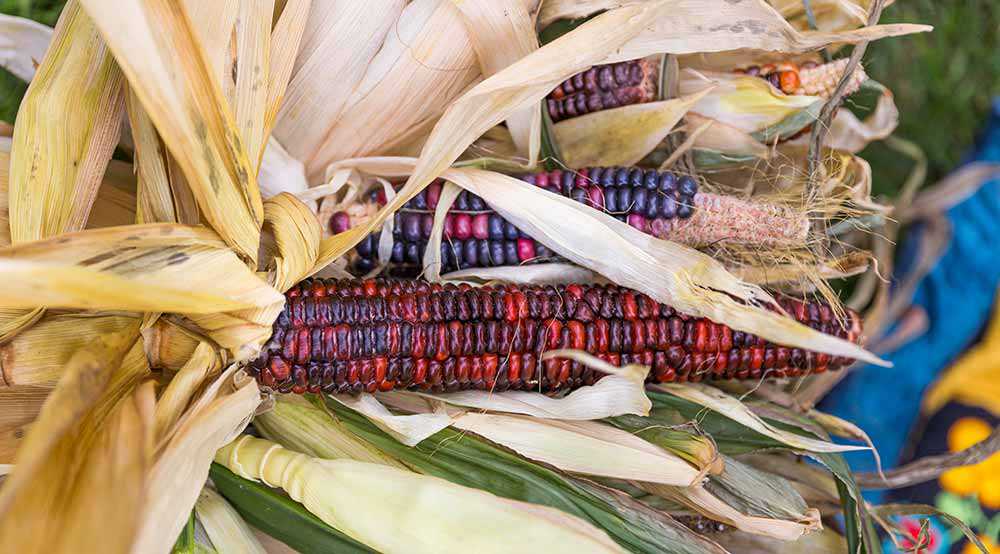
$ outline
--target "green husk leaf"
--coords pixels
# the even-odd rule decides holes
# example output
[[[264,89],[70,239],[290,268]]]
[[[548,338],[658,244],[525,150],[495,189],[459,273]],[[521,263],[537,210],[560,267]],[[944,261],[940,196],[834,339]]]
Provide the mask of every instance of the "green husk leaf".
[[[322,521],[307,510],[300,504],[266,485],[239,477],[218,463],[212,463],[209,474],[215,486],[248,523],[301,552],[340,554],[368,554],[374,551],[350,538]]]

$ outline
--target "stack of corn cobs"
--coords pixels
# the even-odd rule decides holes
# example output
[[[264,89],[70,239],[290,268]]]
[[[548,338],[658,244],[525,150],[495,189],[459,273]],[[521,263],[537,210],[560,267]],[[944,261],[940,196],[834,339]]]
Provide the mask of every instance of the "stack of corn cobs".
[[[892,95],[849,59],[842,46],[927,30],[917,25],[862,26],[854,2],[817,13],[822,31],[812,31],[794,2],[549,2],[480,0],[209,2],[71,0],[54,31],[12,20],[46,49],[15,51],[19,77],[32,80],[11,135],[0,143],[0,296],[0,472],[0,552],[78,551],[99,540],[108,552],[385,552],[396,553],[561,552],[722,553],[838,550],[879,552],[876,523],[840,453],[864,447],[834,443],[830,437],[864,438],[851,424],[818,412],[798,392],[822,390],[854,362],[883,363],[865,348],[864,301],[845,306],[826,280],[863,274],[872,288],[868,235],[857,230],[886,210],[870,199],[870,171],[856,152],[894,125]],[[848,97],[863,110],[834,109]]]

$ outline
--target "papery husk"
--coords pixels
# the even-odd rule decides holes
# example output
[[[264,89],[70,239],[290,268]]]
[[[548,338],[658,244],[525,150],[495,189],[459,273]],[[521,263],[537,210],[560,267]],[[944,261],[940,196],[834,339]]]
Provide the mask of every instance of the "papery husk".
[[[136,178],[131,164],[116,160],[110,160],[105,175],[95,200],[91,208],[86,227],[88,229],[118,226],[136,223],[137,215],[137,189]]]
[[[77,351],[107,335],[128,333],[138,335],[141,321],[137,316],[104,314],[50,314],[15,337],[9,342],[0,346],[0,387],[10,386],[36,385],[51,388],[63,375],[66,365]]]
[[[17,450],[40,412],[47,397],[52,391],[51,387],[39,386],[7,386],[0,388],[0,464],[12,464]]]
[[[655,102],[636,104],[613,109],[598,111],[562,121],[554,125],[555,136],[560,148],[563,162],[570,168],[581,168],[591,166],[605,166],[634,165],[660,144],[689,109],[711,92],[710,88],[679,98]]]
[[[466,0],[454,4],[464,20],[470,41],[478,59],[481,73],[486,78],[535,50],[539,47],[537,35],[531,18],[523,0]],[[529,105],[511,114],[505,121],[519,155],[527,158],[527,165],[533,165],[537,162],[541,141],[541,129],[542,121],[540,107],[536,105]]]
[[[11,239],[14,244],[53,236],[63,232],[82,229],[119,136],[123,103],[122,76],[91,21],[75,1],[70,1],[63,11],[50,47],[20,106],[12,144],[9,179],[9,210]]]
[[[280,5],[280,13],[272,31],[269,58],[269,70],[267,88],[267,103],[264,120],[265,126],[265,137],[269,137],[277,121],[279,110],[284,103],[285,94],[295,67],[295,59],[300,49],[308,20],[312,10],[313,0],[291,0],[277,3],[276,10]]]
[[[726,503],[703,487],[680,488],[650,483],[639,483],[640,488],[656,495],[681,504],[709,518],[732,526],[741,531],[786,541],[795,541],[805,534],[822,528],[818,511],[812,509],[802,521],[795,521],[757,516],[748,516]]]
[[[262,197],[266,200],[283,192],[298,194],[306,191],[308,187],[302,162],[292,157],[272,135],[268,141],[263,154],[258,181]]]
[[[364,415],[381,430],[401,443],[412,447],[451,424],[452,419],[444,409],[436,409],[430,413],[420,413],[400,415],[390,411],[373,395],[365,393],[355,396],[344,394],[328,395],[334,400],[355,411]]]
[[[870,267],[871,255],[866,252],[852,252],[842,256],[830,259],[822,260],[815,264],[797,263],[789,263],[773,265],[751,266],[739,266],[731,268],[732,273],[747,282],[761,285],[804,284],[809,282],[817,277],[821,279],[840,279],[864,273]]]
[[[31,81],[48,48],[53,33],[52,29],[47,26],[30,19],[0,14],[0,66],[25,82]]]
[[[152,367],[164,369],[170,374],[181,370],[191,357],[197,347],[206,338],[182,326],[175,320],[160,317],[150,326],[142,331],[144,338],[146,354]]]
[[[168,154],[160,137],[134,90],[130,86],[126,99],[128,117],[134,148],[134,167],[137,183],[137,211],[134,223],[175,222],[183,222],[177,204],[183,202],[178,196],[187,192],[186,186],[182,188],[179,182],[177,187],[171,187]]]
[[[0,250],[0,266],[6,277],[5,287],[0,292],[0,304],[13,307],[32,307],[42,305],[68,308],[184,312],[202,314],[283,303],[283,297],[246,268],[210,229],[169,224],[150,224],[83,231]]]
[[[471,268],[447,273],[440,276],[442,281],[461,281],[465,282],[475,280],[487,283],[514,283],[542,285],[547,284],[587,283],[597,281],[596,275],[589,270],[575,265],[562,263],[543,263],[521,266],[498,266],[486,268]]]
[[[558,357],[577,361],[607,374],[593,385],[581,387],[564,396],[552,397],[528,391],[508,391],[500,393],[489,391],[464,391],[424,396],[453,405],[495,411],[528,415],[539,418],[569,420],[593,420],[625,414],[644,415],[649,413],[651,404],[644,392],[644,381],[649,369],[643,366],[630,365],[622,367],[614,366],[595,357],[579,351],[565,350],[555,350],[544,353],[543,359]],[[424,393],[388,393],[382,396],[417,394]]]
[[[268,552],[258,540],[254,532],[243,520],[236,511],[219,493],[208,487],[203,487],[195,506],[195,510],[198,520],[204,528],[216,551],[252,554],[267,554]]]
[[[155,417],[155,435],[160,440],[169,437],[173,428],[182,415],[194,394],[206,380],[221,369],[221,362],[215,348],[206,342],[201,342],[187,362],[177,374],[173,375],[166,388],[161,394],[156,406]]]
[[[275,399],[272,409],[255,417],[254,426],[264,437],[292,450],[325,459],[338,459],[342,458],[365,462],[387,465],[401,469],[408,469],[405,465],[376,448],[351,432],[343,424],[324,409],[299,396],[279,395]]]
[[[895,104],[892,92],[883,87],[882,91],[871,114],[860,121],[849,109],[838,110],[832,122],[825,144],[828,148],[854,153],[859,152],[872,142],[885,139],[891,135],[897,127],[899,119],[899,111]]]
[[[701,116],[712,119],[745,132],[752,133],[777,124],[786,118],[809,107],[822,99],[815,96],[786,94],[775,88],[767,81],[755,76],[733,73],[725,73],[685,69],[681,71],[679,86],[680,94],[693,94],[714,86],[691,110]]]
[[[0,550],[11,552],[76,552],[81,544],[101,544],[111,551],[126,551],[134,536],[144,496],[142,485],[152,459],[152,418],[153,390],[151,382],[136,388],[137,381],[147,370],[145,358],[125,358],[126,353],[136,346],[137,333],[108,333],[76,352],[67,364],[65,375],[48,399],[15,458],[15,469],[0,492]],[[111,518],[116,524],[109,529],[106,518]],[[102,494],[114,487],[115,495]]]
[[[345,460],[324,460],[290,452],[271,442],[246,436],[220,450],[215,460],[243,477],[280,486],[324,521],[365,544],[385,553],[452,552],[505,552],[529,549],[542,543],[551,552],[623,552],[606,534],[580,519],[547,507],[504,499],[480,490],[463,487],[438,479],[381,465]],[[457,507],[462,509],[462,518],[439,517],[440,512]],[[385,533],[386,527],[404,532]],[[407,498],[402,504],[392,499]]]
[[[728,395],[713,387],[696,383],[685,384],[657,384],[653,387],[715,411],[744,426],[789,446],[794,449],[813,452],[842,452],[869,449],[861,446],[841,445],[807,437],[780,429],[768,423],[762,419],[736,398]]]
[[[700,472],[680,458],[632,434],[599,422],[583,421],[574,422],[518,416],[481,413],[467,413],[456,418],[452,424],[456,428],[474,433],[517,452],[527,458],[545,463],[571,473],[682,486],[694,485],[700,480]]]
[[[258,389],[254,381],[248,378],[234,378],[235,366],[231,366],[210,384],[185,413],[169,441],[158,448],[156,461],[143,486],[147,501],[142,510],[139,531],[130,551],[138,553],[167,551],[174,542],[187,520],[207,476],[212,459],[216,451],[239,434],[250,420],[260,400]]]
[[[249,159],[233,115],[220,84],[213,75],[209,55],[196,38],[196,31],[182,5],[164,0],[148,0],[125,4],[109,0],[82,0],[82,4],[93,18],[140,101],[181,170],[205,218],[226,242],[242,258],[252,262],[256,260],[263,210],[256,182],[255,164]]]
[[[800,0],[767,0],[773,7],[797,29],[804,30],[815,28],[824,31],[840,31],[862,27],[867,24],[869,7],[872,2],[868,0],[810,0],[809,5],[814,18],[813,23],[809,21],[806,8]],[[894,0],[889,0],[883,3],[887,7],[892,4]]]
[[[770,296],[760,288],[738,280],[716,260],[695,250],[645,234],[609,215],[567,198],[505,175],[468,168],[452,168],[444,171],[441,176],[484,199],[496,212],[526,233],[569,260],[598,272],[618,284],[643,292],[658,301],[690,315],[704,317],[777,343],[884,364],[881,360],[853,343],[818,332],[774,312],[747,303],[756,301],[773,302]],[[420,163],[407,158],[373,158],[345,161],[342,165],[388,176],[405,175]],[[366,225],[353,228],[323,242],[327,247],[332,242],[341,244],[357,231],[370,227],[376,216]],[[321,260],[325,253],[321,245]]]

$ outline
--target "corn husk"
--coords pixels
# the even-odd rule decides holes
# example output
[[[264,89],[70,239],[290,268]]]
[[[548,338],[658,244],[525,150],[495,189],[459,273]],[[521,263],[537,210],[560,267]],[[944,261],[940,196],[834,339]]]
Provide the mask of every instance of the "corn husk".
[[[175,222],[197,223],[190,213],[186,218],[180,212],[184,211],[184,197],[189,190],[185,185],[178,182],[175,186],[171,186],[170,175],[171,162],[161,139],[134,90],[130,86],[126,100],[128,117],[134,147],[135,167],[137,183],[136,190],[137,206],[135,223]],[[187,209],[197,214],[197,207]]]
[[[834,149],[854,153],[859,152],[872,142],[884,139],[891,135],[898,125],[899,113],[894,101],[892,93],[883,87],[873,110],[869,115],[862,120],[858,119],[850,110],[839,110],[833,120],[826,145]]]
[[[155,435],[160,439],[169,438],[174,427],[183,414],[194,394],[209,377],[220,370],[221,364],[215,349],[207,343],[201,342],[186,363],[170,381],[158,400],[154,417],[155,421]]]
[[[0,464],[12,464],[16,452],[42,408],[47,396],[51,391],[51,387],[31,386],[7,386],[0,388]]]
[[[706,130],[698,135],[694,143],[694,148],[711,151],[724,153],[735,156],[748,156],[754,158],[768,159],[770,152],[768,147],[748,133],[730,125],[708,118],[696,113],[690,112],[684,118],[686,125],[701,128],[710,123]]]
[[[25,82],[30,82],[35,74],[36,67],[42,60],[48,48],[52,35],[52,29],[44,25],[30,19],[0,14],[0,66]]]
[[[581,520],[549,508],[503,499],[479,490],[462,487],[437,479],[380,465],[346,460],[323,460],[290,452],[273,443],[250,437],[243,437],[219,452],[215,459],[241,476],[280,486],[322,519],[352,537],[382,552],[505,552],[542,544],[557,552],[622,552],[620,548],[603,533]],[[455,506],[462,506],[462,519],[438,517],[439,512]],[[384,533],[385,525],[405,533]],[[419,524],[407,524],[420,514]],[[477,533],[461,532],[469,528],[478,529]]]
[[[195,30],[183,7],[160,0],[149,0],[126,5],[106,0],[83,0],[82,5],[93,18],[140,101],[181,170],[205,217],[222,238],[243,259],[255,262],[263,209],[256,183],[256,172],[240,139],[240,132],[220,84],[210,70],[208,55],[195,36]]]
[[[362,393],[356,396],[343,394],[331,395],[332,399],[345,406],[362,414],[370,420],[381,430],[407,446],[415,446],[428,437],[449,426],[453,419],[442,409],[437,409],[430,413],[423,413],[400,415],[392,412],[375,397],[367,393]]]
[[[90,19],[74,0],[64,9],[50,48],[42,62],[20,108],[11,151],[9,182],[9,212],[12,242],[16,244],[83,228],[109,159],[118,140],[123,102],[122,77]],[[70,95],[77,100],[71,103],[62,100]]]
[[[67,364],[66,373],[47,401],[15,459],[15,468],[0,491],[0,543],[4,551],[74,552],[80,545],[99,542],[114,551],[125,551],[134,537],[139,511],[144,499],[141,483],[151,463],[153,390],[151,384],[135,388],[137,378],[147,371],[144,357],[124,364],[126,353],[135,346],[136,333],[115,333],[105,335],[76,352]],[[110,529],[100,523],[109,517],[117,524]],[[111,488],[117,490],[115,495],[98,494]]]
[[[455,4],[465,23],[472,46],[476,53],[482,76],[488,77],[538,48],[538,39],[528,12],[522,0],[467,0]],[[518,154],[527,158],[527,165],[532,166],[536,164],[541,143],[541,112],[538,105],[529,105],[511,114],[505,121]]]
[[[690,109],[701,116],[710,118],[748,133],[752,133],[777,124],[792,115],[808,108],[823,99],[818,97],[805,95],[787,95],[776,89],[763,79],[748,75],[729,73],[722,73],[684,69],[681,73],[679,86],[681,94],[692,94],[710,87],[715,88]]]
[[[827,31],[840,31],[862,27],[867,24],[868,12],[871,2],[867,0],[811,0],[809,7],[812,11],[815,27],[820,30]],[[805,6],[796,0],[767,0],[775,9],[797,29],[804,30],[812,28]],[[890,0],[883,5],[887,7],[894,2]]]
[[[269,71],[267,89],[267,103],[265,115],[265,136],[269,136],[277,120],[279,110],[284,103],[285,95],[295,65],[294,61],[301,46],[307,23],[313,4],[312,0],[292,0],[280,3],[280,14],[271,33],[271,43],[269,57]]]
[[[556,140],[559,144],[563,162],[570,168],[579,168],[593,166],[603,166],[634,165],[660,144],[687,111],[700,102],[712,90],[701,90],[682,98],[646,103],[599,111],[559,122],[554,127]]]
[[[195,510],[198,520],[204,528],[210,539],[212,544],[218,552],[238,552],[250,554],[264,554],[268,552],[258,540],[253,531],[221,495],[209,487],[203,488],[195,505]]]

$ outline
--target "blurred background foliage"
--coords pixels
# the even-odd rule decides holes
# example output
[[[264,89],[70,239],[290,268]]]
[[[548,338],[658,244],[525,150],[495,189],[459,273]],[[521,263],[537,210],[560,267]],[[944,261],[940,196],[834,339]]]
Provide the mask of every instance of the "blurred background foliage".
[[[895,94],[901,117],[896,136],[915,143],[923,149],[929,162],[928,184],[937,180],[957,165],[970,149],[989,109],[991,98],[1000,94],[1000,11],[995,0],[898,0],[883,13],[883,23],[906,22],[928,23],[935,27],[935,32],[881,41],[870,46],[864,61],[870,75],[890,88]],[[872,164],[876,194],[891,195],[904,182],[913,162],[881,143],[875,143],[861,154]],[[55,25],[63,0],[0,0],[0,13],[29,17],[49,25]],[[0,120],[12,122],[27,86],[0,69]]]

